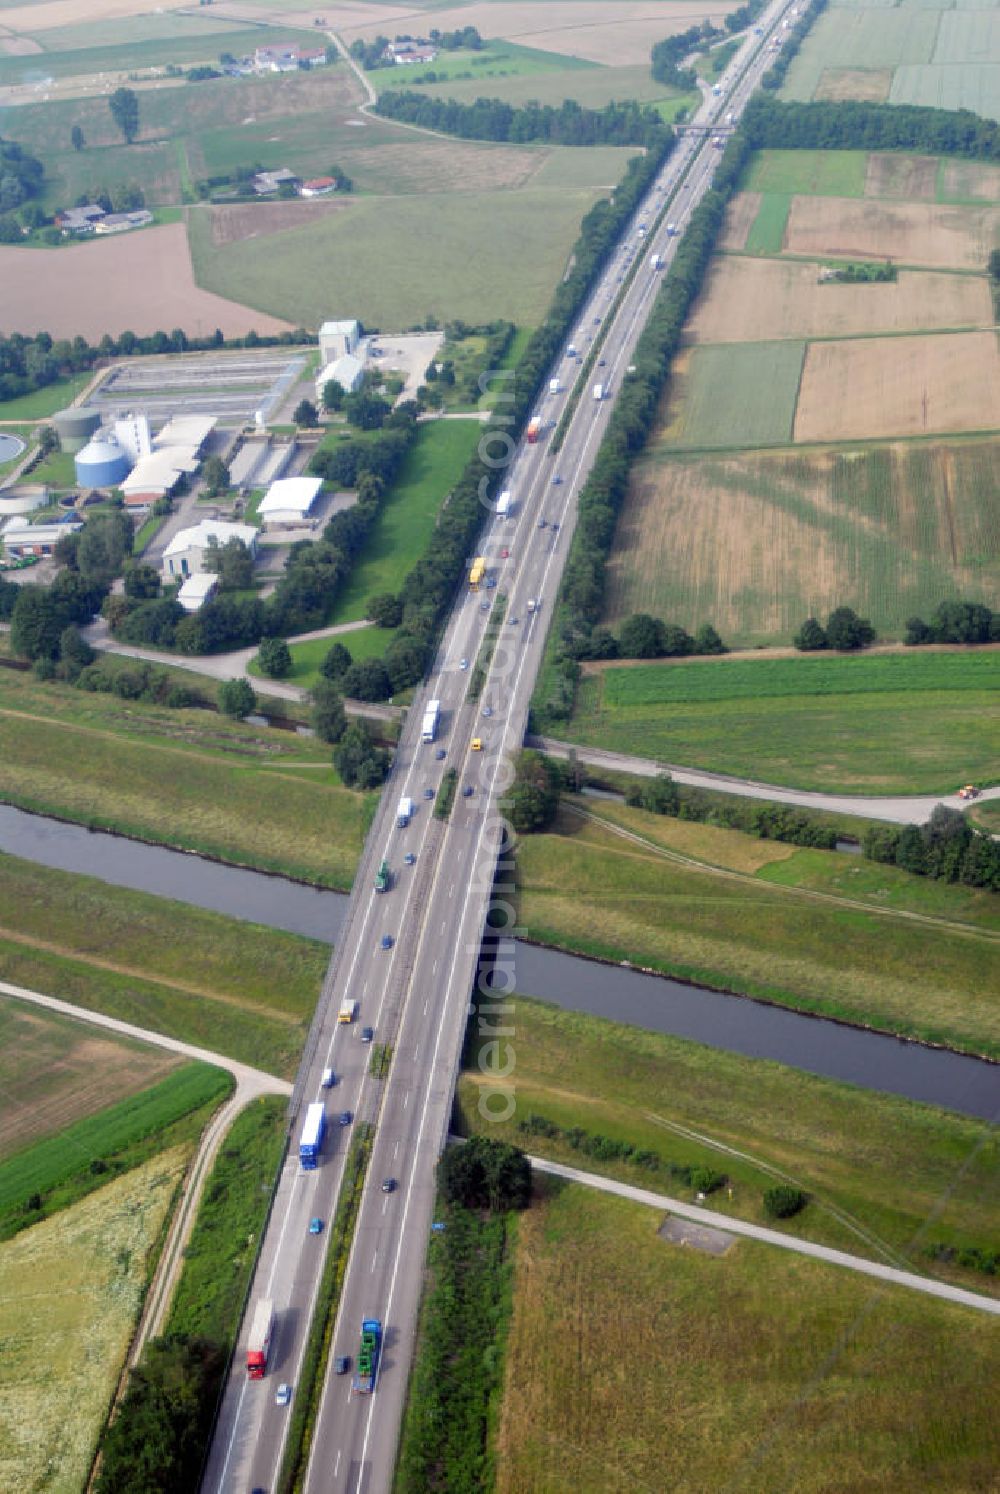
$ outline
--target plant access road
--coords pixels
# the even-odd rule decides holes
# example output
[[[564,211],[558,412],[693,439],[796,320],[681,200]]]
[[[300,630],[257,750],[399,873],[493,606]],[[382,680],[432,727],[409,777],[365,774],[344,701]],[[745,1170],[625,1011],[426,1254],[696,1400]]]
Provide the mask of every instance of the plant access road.
[[[339,1111],[375,1125],[374,1142],[333,1337],[333,1355],[356,1354],[362,1318],[379,1318],[385,1331],[375,1395],[352,1395],[348,1379],[328,1375],[316,1414],[304,1488],[312,1494],[371,1494],[391,1488],[397,1441],[414,1347],[422,1276],[435,1196],[435,1167],[445,1139],[497,858],[507,847],[500,807],[510,780],[510,757],[523,743],[531,694],[544,648],[547,610],[554,600],[575,524],[577,495],[598,450],[611,407],[659,288],[660,277],[644,260],[655,251],[669,265],[678,243],[662,223],[641,239],[639,225],[656,223],[669,199],[671,222],[682,228],[710,183],[719,154],[704,137],[685,136],[653,186],[569,335],[581,350],[604,328],[600,379],[611,397],[578,402],[557,458],[543,441],[518,444],[503,483],[514,495],[510,518],[493,517],[484,528],[480,550],[507,601],[506,616],[479,702],[466,700],[468,674],[483,641],[494,592],[470,593],[456,602],[426,688],[407,717],[388,784],[363,853],[339,946],[330,965],[293,1098],[293,1111],[322,1096],[335,1120]],[[325,1236],[308,1235],[309,1217],[331,1218],[341,1182],[349,1127],[334,1124],[321,1166],[301,1172],[293,1151],[285,1163],[250,1296],[271,1298],[276,1316],[268,1376],[252,1383],[241,1366],[247,1341],[240,1337],[202,1486],[210,1494],[276,1486],[285,1449],[290,1411],[274,1401],[277,1381],[297,1386],[323,1262]],[[700,118],[743,107],[766,65],[765,42],[749,37],[729,72],[728,95],[703,107]],[[386,1079],[372,1077],[356,1024],[339,1024],[335,1017],[344,996],[360,1001],[359,1023],[371,1025],[393,1054]],[[446,765],[457,770],[458,792],[448,821],[434,819],[425,791],[436,792]],[[421,739],[421,705],[439,699],[446,764]],[[572,389],[546,397],[538,413],[555,424]],[[374,891],[375,871],[387,858],[395,885],[384,895]],[[404,829],[396,824],[399,798],[412,798],[416,811]],[[495,1095],[503,1106],[507,1073],[500,1043]],[[331,1065],[341,1080],[331,1093],[319,1088],[324,1068]],[[768,32],[779,24],[786,5],[776,4],[761,23]],[[556,372],[571,385],[579,365],[561,360]],[[478,1020],[497,1021],[489,1000]],[[396,1190],[383,1193],[381,1181],[392,1178]],[[629,279],[626,272],[637,254],[641,263]]]

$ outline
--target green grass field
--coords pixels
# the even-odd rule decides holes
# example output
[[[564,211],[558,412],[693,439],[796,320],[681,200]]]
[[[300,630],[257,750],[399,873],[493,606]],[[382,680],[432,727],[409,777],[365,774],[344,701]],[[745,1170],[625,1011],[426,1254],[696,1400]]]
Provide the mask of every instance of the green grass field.
[[[692,350],[684,375],[675,379],[679,409],[671,409],[669,426],[661,439],[674,448],[720,448],[785,444],[790,440],[806,344],[792,340],[776,343],[700,346]]]
[[[194,1228],[184,1252],[184,1263],[171,1307],[166,1332],[188,1334],[229,1345],[235,1335],[271,1188],[280,1162],[286,1126],[287,1100],[280,1097],[257,1098],[233,1122],[207,1181]]]
[[[483,428],[476,419],[428,422],[418,428],[416,440],[380,508],[379,516],[339,598],[330,621],[335,624],[363,619],[368,598],[381,592],[396,592],[431,538],[441,506],[472,455]],[[350,649],[350,635],[345,640]]]
[[[452,97],[462,97],[460,90],[472,89],[475,97],[507,97],[502,88],[509,80],[536,80],[552,73],[567,74],[572,82],[579,73],[599,71],[599,65],[581,58],[532,48],[498,38],[491,39],[479,50],[440,51],[431,64],[375,69],[366,75],[379,94],[392,90],[406,89]],[[565,96],[577,96],[568,92]]]
[[[790,1489],[811,1494],[837,1489],[981,1488],[988,1486],[1000,1455],[1000,1434],[982,1390],[998,1372],[995,1333],[986,1316],[890,1287],[883,1292],[853,1274],[748,1241],[737,1242],[721,1258],[659,1238],[660,1214],[636,1204],[545,1178],[539,1200],[519,1221],[513,1320],[508,1339],[505,1391],[497,1431],[497,1494],[528,1490],[720,1489],[744,1491]]]
[[[724,875],[619,837],[606,827],[565,812],[558,822],[558,833],[525,837],[518,850],[519,924],[537,941],[618,963],[623,960],[701,984],[989,1056],[1000,1056],[1000,1027],[994,994],[998,947],[996,931],[879,915],[867,899],[833,901],[801,895],[792,887],[748,873]]]
[[[3,723],[4,771],[0,799],[27,808],[324,885],[349,889],[367,828],[370,797],[341,787],[322,743],[237,723],[204,711],[175,711],[37,682],[33,677],[4,670],[0,676],[0,719]]]
[[[806,195],[824,195],[845,198],[864,197],[868,155],[864,150],[772,150],[757,152],[753,157],[743,185],[745,189],[769,194]]]
[[[61,451],[54,451],[40,461],[28,475],[26,480],[32,483],[43,484],[57,490],[73,487],[76,482],[76,475],[73,456],[69,453]]]
[[[71,1019],[3,996],[0,1000],[0,1159],[65,1127],[92,1112],[149,1086],[178,1066],[181,1060],[173,1054],[109,1033],[96,1033],[94,1028]]]
[[[881,640],[903,639],[907,618],[931,615],[942,598],[958,595],[993,605],[1000,594],[1000,530],[991,496],[1000,480],[1000,449],[993,441],[899,443],[834,450],[758,452],[684,458],[666,454],[662,447],[637,463],[617,530],[605,601],[606,619],[614,624],[635,611],[648,611],[695,627],[709,617],[731,647],[790,642],[803,619],[846,602],[872,621]]]
[[[683,96],[653,79],[648,66],[596,66],[548,53],[535,52],[536,57],[550,57],[558,65],[529,73],[515,71],[497,72],[488,78],[488,95],[519,107],[532,101],[559,107],[565,99],[572,99],[585,108],[601,108],[610,102],[631,99],[646,103],[674,100]],[[446,83],[420,85],[420,92],[432,97],[452,98],[468,104],[484,94],[483,81],[475,77]],[[575,62],[576,66],[566,67],[566,62]]]
[[[943,66],[901,65],[894,72],[889,98],[891,104],[908,104],[952,110],[970,110],[983,117],[997,119],[1000,115],[1000,51],[994,49],[991,60],[984,63],[966,59],[961,66],[947,65]],[[948,18],[942,14],[942,22]]]
[[[785,99],[811,100],[826,71],[894,69],[903,64],[926,64],[932,61],[941,18],[940,10],[907,5],[894,9],[882,7],[861,9],[831,8],[814,23],[789,69],[781,93]]]
[[[189,1063],[149,1088],[116,1103],[19,1152],[0,1165],[0,1239],[5,1239],[68,1206],[109,1180],[107,1174],[131,1170],[165,1147],[196,1139],[210,1114],[235,1086],[229,1073],[202,1063]]]
[[[930,684],[937,676],[930,656],[913,657],[912,674],[878,676],[859,671],[858,681],[882,679],[883,688],[849,689],[851,675],[836,667],[861,661],[826,659],[844,694],[813,693],[823,682],[823,670],[797,675],[792,671],[813,661],[788,660],[789,679],[798,678],[808,685],[806,693],[679,700],[671,692],[696,690],[697,684],[674,683],[674,676],[713,668],[734,669],[734,689],[757,662],[713,665],[650,666],[604,671],[583,681],[568,736],[582,743],[792,787],[842,793],[907,794],[953,792],[962,782],[991,782],[997,775],[993,725],[998,711],[994,664],[984,663],[981,676],[961,670],[957,689]],[[776,665],[761,659],[773,681]],[[638,701],[641,691],[661,698]]]
[[[106,1174],[98,1191],[0,1246],[0,1338],[5,1346],[0,1372],[4,1433],[0,1443],[0,1486],[7,1490],[81,1490],[87,1485],[96,1446],[138,1318],[165,1221],[194,1144],[191,1137],[109,1182]]]
[[[461,318],[475,325],[502,316],[531,327],[545,314],[554,284],[562,272],[582,218],[597,197],[593,190],[526,187],[519,190],[359,198],[347,209],[304,227],[218,247],[212,243],[207,209],[191,210],[189,229],[196,279],[206,288],[303,325],[312,325],[329,310],[329,284],[350,284],[355,313],[370,325],[408,327],[432,314],[442,319]]]
[[[656,1153],[662,1163],[711,1167],[727,1174],[734,1196],[721,1189],[712,1195],[711,1206],[734,1217],[764,1224],[762,1193],[779,1173],[811,1195],[808,1208],[779,1227],[792,1235],[925,1272],[932,1268],[926,1249],[939,1244],[988,1244],[1000,1229],[1000,1203],[995,1186],[998,1142],[995,1127],[942,1110],[645,1030],[573,1013],[518,995],[511,1018],[516,1067],[508,1082],[517,1106],[509,1122],[485,1121],[477,1108],[482,1088],[497,1086],[479,1070],[474,1038],[458,1088],[461,1133],[486,1132],[538,1154],[693,1201],[692,1191],[662,1166],[656,1170],[625,1160],[605,1161],[558,1138],[519,1129],[531,1115],[541,1115],[566,1131],[576,1127]],[[932,1272],[986,1294],[996,1290],[996,1278],[939,1261]]]
[[[0,422],[41,421],[70,405],[91,380],[94,374],[87,372],[59,380],[29,394],[10,400],[0,402]]]
[[[320,677],[320,666],[334,642],[339,640],[335,637],[328,637],[291,645],[293,665],[288,681],[310,690]],[[396,630],[371,626],[343,635],[339,639],[348,649],[354,662],[375,658],[382,658],[388,645],[396,635]],[[256,662],[251,661],[250,673],[260,674]]]
[[[756,255],[775,256],[782,251],[791,201],[789,193],[767,192],[762,197],[759,209],[747,235],[745,246],[746,252]]]

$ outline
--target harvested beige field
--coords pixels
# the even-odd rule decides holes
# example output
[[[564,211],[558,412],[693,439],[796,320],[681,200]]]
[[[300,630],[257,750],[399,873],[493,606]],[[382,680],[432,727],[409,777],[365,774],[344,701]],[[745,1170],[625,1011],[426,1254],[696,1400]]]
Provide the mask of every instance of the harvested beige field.
[[[116,20],[148,13],[154,8],[148,0],[40,0],[40,3],[4,8],[1,14],[3,25],[10,30],[30,34],[57,28],[110,20]],[[154,9],[164,11],[186,8],[190,0],[159,0]]]
[[[38,43],[27,37],[4,37],[0,42],[0,49],[8,56],[21,56],[38,54],[43,50]]]
[[[740,251],[745,248],[748,235],[760,209],[762,193],[753,191],[741,191],[734,195],[727,209],[719,244],[721,250]]]
[[[728,256],[714,259],[704,291],[687,326],[686,336],[695,343],[757,342],[790,338],[838,337],[930,329],[993,326],[992,300],[987,278],[930,272],[902,271],[895,283],[857,284],[821,283],[819,265]]]
[[[894,153],[873,152],[868,155],[865,185],[865,197],[904,199],[910,201],[935,201],[936,185],[938,162],[935,157],[902,155]]]
[[[287,229],[313,223],[331,213],[344,210],[351,205],[341,199],[311,201],[299,199],[272,203],[238,203],[230,205],[214,205],[209,208],[212,244],[219,247],[232,243],[282,232]]]
[[[616,0],[611,20],[605,0],[562,0],[557,4],[538,4],[536,0],[481,0],[477,3],[448,9],[405,13],[411,30],[422,30],[432,25],[443,31],[474,25],[484,38],[502,38],[527,46],[612,66],[648,64],[650,51],[655,42],[707,19],[717,24],[736,6],[736,0],[712,0],[708,7],[698,5],[695,0],[678,0],[662,5],[643,0]],[[380,6],[371,6],[371,19],[354,25],[349,22],[339,27],[349,39],[387,34],[386,22],[403,14]],[[331,11],[323,11],[330,22]]]
[[[892,69],[850,69],[830,68],[824,70],[813,96],[814,100],[837,102],[843,101],[884,102],[888,100],[893,74]]]
[[[785,252],[806,256],[893,260],[899,263],[958,269],[982,270],[992,249],[1000,243],[1000,207],[945,206],[929,203],[884,203],[871,200],[797,195],[792,199],[785,235]]]
[[[794,424],[795,442],[819,442],[997,429],[1000,425],[1000,354],[994,332],[977,332],[945,335],[810,344],[806,354]]]
[[[954,159],[946,159],[943,164],[942,183],[942,193],[944,197],[969,201],[1000,202],[1000,167],[993,165]]]
[[[129,329],[139,335],[180,327],[190,335],[210,335],[218,326],[226,336],[281,332],[290,324],[201,289],[195,284],[185,224],[174,223],[55,250],[0,246],[0,283],[4,285],[3,331],[30,334],[44,330],[59,338],[79,335],[96,344],[105,333],[116,335]]]
[[[188,1148],[176,1146],[77,1203],[0,1246],[0,1339],[5,1347],[0,1368],[3,1434],[0,1438],[0,1487],[8,1491],[84,1489],[94,1450],[142,1303],[148,1263],[186,1161]]]

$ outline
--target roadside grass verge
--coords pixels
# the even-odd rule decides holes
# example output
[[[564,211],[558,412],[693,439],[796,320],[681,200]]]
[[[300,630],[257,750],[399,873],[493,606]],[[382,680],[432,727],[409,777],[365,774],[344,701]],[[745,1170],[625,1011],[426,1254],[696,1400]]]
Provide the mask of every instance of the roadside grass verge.
[[[169,1147],[195,1141],[216,1106],[234,1090],[234,1080],[226,1071],[199,1063],[190,1063],[145,1091],[121,1101],[14,1155],[0,1166],[0,1239],[6,1239],[62,1210],[110,1181],[115,1175],[132,1170]]]
[[[523,837],[517,855],[519,921],[535,942],[618,963],[623,961],[710,987],[981,1055],[1000,1057],[1000,1023],[995,996],[998,946],[987,931],[922,923],[859,906],[837,906],[749,876],[722,874],[675,861],[619,839],[609,829],[566,815],[558,822],[562,832]]]
[[[396,630],[372,625],[343,634],[291,644],[292,668],[287,678],[287,682],[312,690],[321,676],[320,667],[331,647],[339,641],[347,647],[354,662],[383,657],[388,646],[396,636]],[[250,661],[248,672],[262,679],[256,659]]]
[[[178,1056],[111,1032],[99,1032],[89,1025],[0,994],[0,1159],[56,1132],[113,1102],[144,1089],[178,1067],[183,1060]]]
[[[513,1026],[517,1066],[509,1084],[517,1108],[508,1122],[484,1121],[477,1104],[485,1086],[497,1090],[496,1076],[479,1068],[480,1047],[489,1039],[473,1034],[467,1047],[456,1103],[457,1127],[465,1134],[487,1131],[530,1152],[694,1202],[694,1190],[638,1164],[582,1152],[564,1141],[520,1129],[530,1116],[540,1116],[569,1133],[575,1128],[653,1152],[665,1161],[724,1171],[729,1185],[710,1195],[713,1209],[755,1223],[767,1223],[761,1200],[777,1169],[808,1193],[811,1201],[802,1213],[781,1223],[782,1231],[874,1259],[889,1260],[987,1294],[997,1289],[997,1278],[931,1260],[926,1251],[936,1243],[991,1245],[1000,1229],[1000,1201],[995,1186],[999,1144],[994,1126],[954,1113],[661,1034],[560,1009],[519,995],[505,1021]]]
[[[427,1489],[493,1489],[498,1475],[493,1445],[503,1377],[505,1344],[512,1308],[512,1280],[519,1225],[516,1214],[485,1215],[439,1201],[435,1215],[446,1227],[431,1235],[428,1250],[427,1277],[394,1483],[395,1494],[420,1494]]]
[[[502,593],[498,593],[491,610],[483,640],[476,661],[470,674],[467,699],[471,701],[478,701],[487,677],[499,635],[502,628],[507,606],[507,598]]]
[[[350,888],[365,832],[367,796],[341,787],[321,744],[286,733],[259,729],[197,710],[175,711],[38,683],[32,675],[0,670],[0,708],[4,745],[4,768],[0,799],[18,807],[342,890]],[[309,778],[282,770],[314,763]]]
[[[147,1288],[149,1274],[196,1132],[181,1137],[177,1126],[175,1137],[162,1139],[124,1175],[113,1179],[110,1173],[94,1179],[96,1190],[0,1246],[0,1338],[5,1346],[0,1371],[4,1431],[0,1444],[0,1485],[7,1490],[52,1489],[79,1490],[86,1487],[95,1449]]]
[[[921,1488],[929,1482],[970,1489],[988,1485],[1000,1454],[1000,1435],[982,1388],[996,1376],[995,1327],[983,1315],[891,1286],[882,1288],[847,1271],[745,1240],[719,1257],[660,1238],[661,1216],[646,1207],[552,1179],[538,1180],[536,1204],[519,1218],[513,1307],[497,1445],[498,1494],[531,1489],[790,1489],[815,1494],[837,1487]]]
[[[440,787],[436,795],[433,810],[434,817],[444,821],[449,819],[454,802],[457,788],[457,770],[453,767],[448,767],[443,775]]]
[[[590,672],[581,682],[572,719],[563,734],[579,743],[785,786],[834,794],[895,795],[953,793],[961,783],[988,784],[998,776],[995,750],[1000,654],[906,656],[847,659],[721,662],[717,665],[648,665]]]
[[[426,548],[444,500],[464,469],[483,430],[477,420],[447,420],[422,423],[397,477],[380,503],[379,514],[338,598],[329,622],[336,624],[365,618],[368,598],[383,592],[398,592],[415,559]],[[352,634],[344,639],[350,649]]]
[[[233,1122],[206,1183],[195,1224],[184,1254],[184,1262],[164,1332],[207,1338],[232,1350],[274,1179],[281,1160],[286,1126],[287,1100],[268,1095],[253,1101]]]
[[[346,1272],[368,1164],[372,1148],[374,1127],[362,1122],[356,1127],[346,1162],[334,1219],[331,1226],[326,1258],[300,1371],[285,1449],[276,1483],[277,1494],[290,1494],[298,1487],[307,1464],[327,1371],[343,1282]]]

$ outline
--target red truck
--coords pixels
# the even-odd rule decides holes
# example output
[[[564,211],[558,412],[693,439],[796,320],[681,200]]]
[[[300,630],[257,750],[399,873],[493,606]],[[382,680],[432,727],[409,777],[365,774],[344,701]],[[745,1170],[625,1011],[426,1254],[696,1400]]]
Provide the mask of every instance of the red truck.
[[[526,439],[529,444],[534,444],[538,441],[542,426],[541,421],[539,417],[532,417],[528,424],[526,432]]]
[[[265,1374],[274,1318],[273,1304],[270,1299],[261,1299],[256,1306],[251,1325],[247,1349],[247,1363],[248,1379],[262,1379]]]

